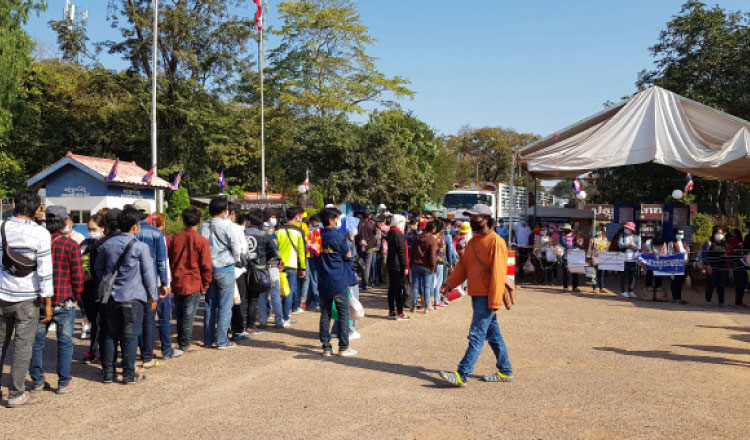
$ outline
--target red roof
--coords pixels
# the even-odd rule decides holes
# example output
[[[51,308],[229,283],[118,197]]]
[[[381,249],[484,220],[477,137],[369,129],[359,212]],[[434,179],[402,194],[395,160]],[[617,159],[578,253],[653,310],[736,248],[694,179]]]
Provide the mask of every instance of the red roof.
[[[140,167],[134,162],[119,161],[117,172],[116,176],[112,183],[116,183],[149,187],[157,187],[168,188],[170,183],[157,176],[153,177],[150,185],[146,183],[142,180],[147,171]],[[75,154],[68,152],[64,158],[40,173],[37,176],[45,175],[47,170],[53,171],[60,162],[67,160],[72,160],[91,170],[100,176],[103,180],[107,178],[116,160]]]

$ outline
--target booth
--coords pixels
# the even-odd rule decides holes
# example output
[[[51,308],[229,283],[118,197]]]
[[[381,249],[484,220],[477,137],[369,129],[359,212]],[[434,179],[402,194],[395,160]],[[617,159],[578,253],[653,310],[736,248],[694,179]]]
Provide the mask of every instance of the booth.
[[[116,160],[79,155],[68,152],[62,159],[51,165],[28,180],[27,186],[43,190],[43,203],[48,206],[53,205],[60,205],[67,208],[73,221],[78,224],[87,224],[90,216],[102,208],[121,208],[138,200],[146,200],[151,206],[152,210],[156,210],[156,191],[170,188],[169,183],[155,175],[148,184],[142,180],[148,172],[132,162],[119,161],[114,179],[108,183],[108,177]]]

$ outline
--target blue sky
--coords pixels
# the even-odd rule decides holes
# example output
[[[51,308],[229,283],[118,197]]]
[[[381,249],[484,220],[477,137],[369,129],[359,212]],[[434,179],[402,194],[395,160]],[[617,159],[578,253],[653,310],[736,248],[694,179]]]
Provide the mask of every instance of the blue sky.
[[[462,126],[500,126],[546,135],[602,109],[603,103],[633,93],[638,72],[653,65],[649,50],[671,16],[679,12],[683,0],[576,0],[572,1],[546,0],[529,1],[491,0],[360,0],[362,21],[378,41],[369,52],[380,59],[378,65],[387,75],[400,75],[409,79],[416,94],[415,99],[402,101],[402,105],[443,134],[453,134]],[[56,49],[55,35],[50,31],[47,22],[61,17],[65,0],[48,0],[48,10],[39,17],[33,16],[26,28],[40,43],[41,53],[54,54]],[[73,0],[77,7],[89,10],[88,32],[92,41],[115,39],[120,35],[106,22],[107,0]],[[717,4],[729,10],[750,9],[746,0],[722,0]],[[121,60],[105,55],[102,60],[106,67],[119,70],[127,65]],[[275,7],[279,0],[269,0],[271,11],[266,24],[276,26]],[[247,11],[248,16],[255,10],[252,5]]]

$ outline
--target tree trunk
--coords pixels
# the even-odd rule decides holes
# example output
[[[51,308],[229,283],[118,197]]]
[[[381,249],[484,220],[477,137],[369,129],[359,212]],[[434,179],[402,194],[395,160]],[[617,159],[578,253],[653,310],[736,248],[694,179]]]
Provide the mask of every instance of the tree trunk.
[[[724,183],[725,188],[723,200],[724,214],[730,220],[736,219],[738,213],[739,195],[740,183],[733,181],[729,181]]]

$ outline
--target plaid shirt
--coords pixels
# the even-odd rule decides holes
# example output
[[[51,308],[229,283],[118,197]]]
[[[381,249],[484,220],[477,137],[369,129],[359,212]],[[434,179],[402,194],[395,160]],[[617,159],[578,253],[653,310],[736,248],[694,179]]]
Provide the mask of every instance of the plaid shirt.
[[[80,299],[83,288],[83,272],[79,245],[73,240],[56,232],[52,236],[53,283],[54,287],[54,294],[52,298],[52,306],[62,305],[67,299],[72,297],[77,303]]]

